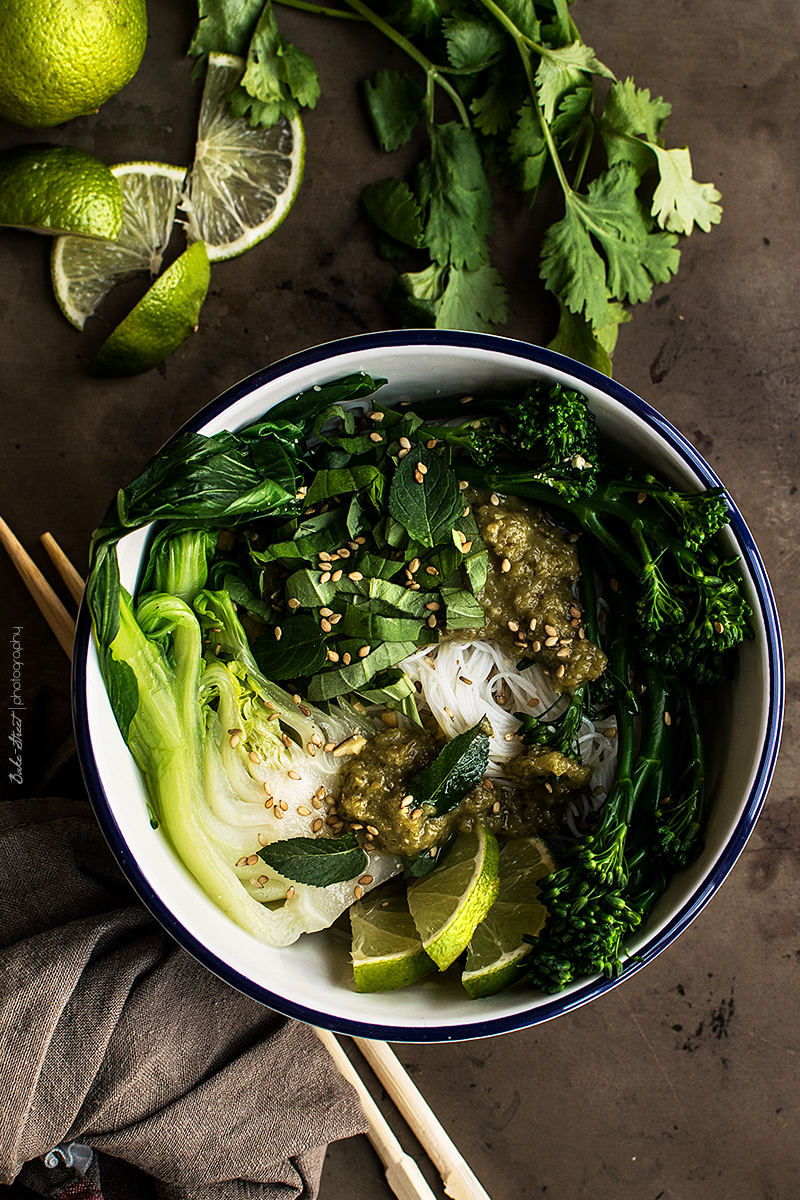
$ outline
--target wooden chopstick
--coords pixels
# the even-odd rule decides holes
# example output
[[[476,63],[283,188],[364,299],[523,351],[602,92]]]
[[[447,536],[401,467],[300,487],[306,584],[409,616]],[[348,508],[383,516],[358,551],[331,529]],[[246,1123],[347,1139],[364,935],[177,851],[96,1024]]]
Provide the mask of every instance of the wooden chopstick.
[[[442,1177],[446,1194],[454,1200],[491,1200],[387,1043],[354,1037],[355,1043],[389,1094]],[[385,1168],[387,1182],[399,1200],[436,1200],[416,1161],[406,1153],[335,1036],[329,1031],[317,1028],[316,1032],[341,1072],[355,1088],[369,1125],[368,1137]],[[71,660],[75,623],[44,577],[4,521],[0,517],[0,541],[6,548],[32,596],[65,651]],[[85,586],[83,580],[51,534],[45,533],[40,539],[74,599],[79,603]]]
[[[22,545],[18,540],[4,520],[0,517],[0,542],[6,549],[13,563],[62,648],[70,659],[72,659],[75,623],[63,604]]]
[[[388,1185],[399,1200],[437,1200],[414,1159],[404,1151],[394,1133],[334,1034],[327,1030],[315,1027],[315,1031],[331,1055],[340,1072],[352,1085],[358,1094],[362,1109],[369,1124],[367,1136],[384,1166]]]
[[[446,1194],[454,1200],[489,1200],[489,1196],[389,1046],[383,1042],[354,1037],[353,1040],[388,1093],[441,1175]]]
[[[73,600],[80,605],[82,598],[85,584],[78,572],[49,532],[45,532],[40,538],[42,544],[66,586]]]

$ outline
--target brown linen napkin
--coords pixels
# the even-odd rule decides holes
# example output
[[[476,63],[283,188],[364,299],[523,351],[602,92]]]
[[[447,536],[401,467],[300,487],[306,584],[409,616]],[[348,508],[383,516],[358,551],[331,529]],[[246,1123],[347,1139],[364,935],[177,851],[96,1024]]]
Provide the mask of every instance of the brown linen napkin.
[[[141,905],[118,870],[86,801],[47,798],[0,803],[0,1160],[0,1184],[18,1180],[42,1194],[60,1194],[40,1183],[66,1167],[86,1186],[60,1195],[103,1196],[99,1184],[87,1180],[99,1157],[112,1156],[149,1175],[160,1200],[310,1200],[317,1195],[326,1143],[366,1130],[355,1093],[338,1072],[313,1031],[262,1006],[219,980],[178,946]]]

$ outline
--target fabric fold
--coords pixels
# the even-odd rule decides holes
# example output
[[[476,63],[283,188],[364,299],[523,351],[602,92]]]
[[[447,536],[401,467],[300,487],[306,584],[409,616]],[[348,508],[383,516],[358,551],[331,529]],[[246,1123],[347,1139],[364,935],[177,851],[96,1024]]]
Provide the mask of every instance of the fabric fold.
[[[162,1200],[289,1200],[316,1196],[326,1144],[366,1129],[355,1093],[341,1076],[312,1030],[265,1007],[231,988],[183,951],[140,904],[114,862],[87,803],[49,798],[0,805],[0,1076],[4,1102],[0,1111],[0,1182],[25,1179],[25,1163],[38,1162],[36,1177],[42,1177],[41,1163],[55,1146],[77,1144],[122,1161],[154,1178]]]

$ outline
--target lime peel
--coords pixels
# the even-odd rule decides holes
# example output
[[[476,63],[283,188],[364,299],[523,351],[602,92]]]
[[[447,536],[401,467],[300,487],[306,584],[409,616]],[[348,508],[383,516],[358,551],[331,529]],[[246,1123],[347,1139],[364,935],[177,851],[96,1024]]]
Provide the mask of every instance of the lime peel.
[[[350,909],[352,936],[351,956],[356,991],[362,993],[394,990],[417,982],[434,970],[434,963],[424,951],[409,911],[405,891],[398,892],[391,888],[374,892],[353,904]]]
[[[495,836],[480,824],[474,831],[460,833],[442,864],[429,874],[410,885],[408,891],[408,904],[424,949],[442,971],[447,969],[467,946],[476,926],[483,920],[495,900],[498,890],[499,848]]]
[[[210,278],[210,267],[204,243],[195,243],[162,273],[138,303],[111,333],[101,347],[92,365],[94,374],[118,376],[137,374],[157,366],[183,342],[197,327],[200,310],[207,294]]]
[[[0,224],[52,235],[69,234],[87,238],[116,239],[123,221],[123,198],[119,183],[107,165],[89,153],[74,147],[27,145],[14,147],[0,154]]]

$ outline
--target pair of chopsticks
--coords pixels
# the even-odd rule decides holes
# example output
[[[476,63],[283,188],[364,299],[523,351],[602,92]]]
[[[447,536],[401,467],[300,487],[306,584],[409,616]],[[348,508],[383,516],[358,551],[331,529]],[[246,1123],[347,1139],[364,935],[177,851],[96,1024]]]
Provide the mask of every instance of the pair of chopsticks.
[[[455,1200],[489,1200],[488,1195],[389,1046],[383,1042],[353,1037],[354,1042],[388,1093],[441,1176],[446,1195]],[[315,1032],[328,1050],[341,1073],[355,1088],[369,1126],[367,1135],[384,1167],[388,1185],[399,1200],[437,1200],[414,1158],[405,1151],[336,1036],[330,1031],[316,1028]],[[0,540],[52,631],[71,661],[76,622],[44,576],[4,520],[0,516]],[[80,604],[85,583],[50,533],[44,533],[40,540],[72,598]]]

